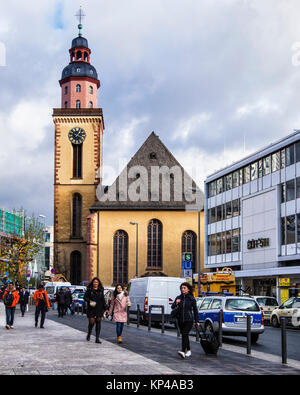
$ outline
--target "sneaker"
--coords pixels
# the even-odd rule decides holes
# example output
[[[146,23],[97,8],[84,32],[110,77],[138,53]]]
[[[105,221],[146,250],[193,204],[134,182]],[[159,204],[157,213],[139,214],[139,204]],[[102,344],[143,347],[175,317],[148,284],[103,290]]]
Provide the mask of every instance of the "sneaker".
[[[185,354],[184,352],[180,351],[178,351],[178,353],[182,359],[184,359],[186,355]]]
[[[8,325],[6,325],[6,329],[9,330],[10,328],[10,326]]]
[[[10,329],[14,329],[14,328],[11,324]]]
[[[189,349],[185,354],[186,357],[190,357],[191,356],[191,352]]]

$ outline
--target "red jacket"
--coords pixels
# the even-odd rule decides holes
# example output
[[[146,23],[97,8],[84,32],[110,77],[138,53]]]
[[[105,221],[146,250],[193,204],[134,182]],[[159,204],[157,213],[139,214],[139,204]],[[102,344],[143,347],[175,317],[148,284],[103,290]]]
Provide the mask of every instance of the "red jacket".
[[[12,293],[14,297],[14,298],[13,302],[11,306],[5,306],[8,307],[16,307],[17,303],[18,305],[19,299],[19,293],[14,289],[13,289],[10,291],[7,289],[6,289],[3,295],[2,299],[4,300],[5,296],[7,293],[12,292]]]
[[[40,296],[43,296],[45,301],[48,308],[49,309],[50,309],[50,305],[47,292],[44,290],[41,291],[37,290],[36,292],[35,290],[34,296],[34,300],[37,307],[39,302]]]

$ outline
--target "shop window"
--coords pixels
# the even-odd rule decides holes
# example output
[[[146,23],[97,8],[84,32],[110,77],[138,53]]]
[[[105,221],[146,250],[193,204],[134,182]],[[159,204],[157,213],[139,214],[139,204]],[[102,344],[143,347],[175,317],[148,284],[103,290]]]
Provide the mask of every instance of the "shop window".
[[[298,142],[295,144],[296,158],[296,162],[299,162],[300,160],[300,142]]]
[[[280,170],[280,151],[277,152],[272,155],[272,172],[276,172],[276,171]]]
[[[256,180],[258,177],[258,163],[256,162],[254,163],[252,163],[251,166],[251,181]]]
[[[286,200],[287,202],[293,200],[295,200],[295,181],[294,179],[287,182],[286,183]]]
[[[239,216],[240,214],[239,203],[239,199],[237,199],[232,202],[232,207],[233,217]]]
[[[286,148],[286,156],[285,160],[286,162],[286,166],[289,166],[295,163],[294,146],[294,144],[293,144]]]
[[[272,157],[268,156],[264,158],[263,159],[263,176],[270,174],[271,168],[271,162],[270,164],[271,160],[271,158]]]
[[[223,192],[223,178],[221,178],[217,180],[216,183],[216,194],[219,194]]]
[[[232,176],[232,187],[235,188],[239,186],[239,171],[235,171]]]
[[[244,183],[245,184],[249,182],[250,182],[250,166],[246,166],[244,169],[243,179]]]
[[[286,219],[286,243],[289,244],[294,244],[295,242],[295,215],[291,215],[293,216],[287,216]]]

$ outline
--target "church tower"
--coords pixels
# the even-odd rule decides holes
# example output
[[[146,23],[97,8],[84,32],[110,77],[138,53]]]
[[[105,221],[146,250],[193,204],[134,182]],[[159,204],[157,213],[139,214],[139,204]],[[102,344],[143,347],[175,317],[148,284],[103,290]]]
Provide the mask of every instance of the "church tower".
[[[91,64],[91,52],[89,48],[87,39],[82,36],[82,10],[80,10],[79,36],[73,39],[71,49],[69,50],[70,62],[63,70],[61,80],[59,81],[61,89],[61,108],[53,110],[53,119],[55,127],[54,196],[54,264],[55,272],[62,274],[73,284],[77,284],[86,279],[86,266],[87,218],[90,213],[89,208],[95,203],[97,186],[101,181],[102,155],[102,144],[104,125],[102,109],[98,107],[98,91],[100,83],[96,69]]]

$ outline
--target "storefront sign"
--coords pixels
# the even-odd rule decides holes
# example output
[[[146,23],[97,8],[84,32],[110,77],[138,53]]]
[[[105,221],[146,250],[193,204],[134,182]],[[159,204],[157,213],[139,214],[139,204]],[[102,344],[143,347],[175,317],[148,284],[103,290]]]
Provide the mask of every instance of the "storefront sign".
[[[269,247],[270,245],[270,239],[268,238],[259,238],[261,239],[253,240],[255,239],[249,240],[248,240],[247,244],[247,248],[250,249],[254,249],[258,248]]]
[[[290,286],[290,278],[280,278],[278,279],[279,283],[279,286]]]

